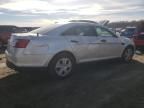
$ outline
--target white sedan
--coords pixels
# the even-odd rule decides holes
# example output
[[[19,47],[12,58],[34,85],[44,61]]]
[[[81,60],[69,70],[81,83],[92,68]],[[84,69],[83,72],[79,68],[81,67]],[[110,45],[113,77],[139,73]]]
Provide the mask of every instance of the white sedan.
[[[8,48],[6,51],[7,65],[10,67],[17,67],[21,68],[28,67],[49,67],[48,73],[49,72],[52,76],[63,78],[71,74],[73,71],[75,64],[86,62],[101,60],[116,58],[122,58],[123,60],[128,62],[132,60],[133,54],[134,56],[135,47],[133,42],[127,38],[118,36],[111,31],[105,27],[101,25],[91,21],[83,21],[78,20],[80,21],[73,21],[63,24],[55,24],[47,27],[41,28],[40,28],[29,33],[17,34],[13,34],[8,44]]]

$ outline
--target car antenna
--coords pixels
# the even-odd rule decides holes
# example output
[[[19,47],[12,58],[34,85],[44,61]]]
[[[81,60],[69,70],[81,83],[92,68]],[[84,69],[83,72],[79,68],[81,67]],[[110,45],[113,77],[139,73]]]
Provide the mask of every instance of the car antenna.
[[[39,33],[37,33],[37,37],[39,37]]]

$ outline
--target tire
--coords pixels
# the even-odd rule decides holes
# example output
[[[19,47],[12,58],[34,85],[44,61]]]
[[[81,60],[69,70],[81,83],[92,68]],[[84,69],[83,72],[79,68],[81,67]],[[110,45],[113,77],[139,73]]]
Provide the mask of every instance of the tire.
[[[51,72],[49,72],[52,77],[57,78],[61,78],[62,79],[67,77],[71,75],[74,70],[75,66],[75,61],[74,57],[67,53],[63,53],[56,55],[52,60],[49,65],[49,71]]]
[[[122,57],[121,57],[124,62],[128,62],[132,61],[132,59],[134,55],[134,51],[133,47],[127,47],[124,51],[122,55]]]

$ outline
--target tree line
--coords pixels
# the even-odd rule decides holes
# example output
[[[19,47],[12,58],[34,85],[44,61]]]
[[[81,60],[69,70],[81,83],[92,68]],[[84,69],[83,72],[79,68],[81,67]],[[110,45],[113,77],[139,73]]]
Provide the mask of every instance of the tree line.
[[[140,31],[144,31],[144,20],[139,20],[141,21],[122,21],[116,22],[112,22],[108,24],[108,27],[113,28],[124,28],[129,26],[132,27],[138,27],[136,28]]]

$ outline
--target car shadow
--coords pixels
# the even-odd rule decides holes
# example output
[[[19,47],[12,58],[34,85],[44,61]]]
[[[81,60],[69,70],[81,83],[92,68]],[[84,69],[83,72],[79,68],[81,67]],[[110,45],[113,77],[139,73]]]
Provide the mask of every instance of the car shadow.
[[[138,80],[133,80],[140,77],[144,77],[144,73],[142,73],[144,69],[144,64],[134,60],[130,63],[125,63],[119,60],[113,60],[104,61],[98,62],[93,62],[89,63],[79,64],[76,69],[72,76],[62,80],[54,79],[49,75],[47,71],[42,69],[42,70],[35,69],[27,70],[24,72],[16,72],[15,74],[7,76],[7,77],[0,79],[0,108],[41,108],[45,107],[58,108],[56,107],[63,108],[67,107],[71,108],[75,108],[73,107],[79,108],[84,107],[82,108],[87,108],[90,104],[95,106],[100,107],[101,102],[105,102],[105,100],[103,101],[99,101],[106,98],[104,97],[108,94],[119,92],[120,89],[115,89],[115,87],[117,87],[121,86],[124,90],[129,86],[133,84]],[[124,85],[121,84],[123,83]]]

